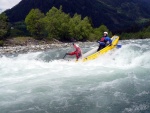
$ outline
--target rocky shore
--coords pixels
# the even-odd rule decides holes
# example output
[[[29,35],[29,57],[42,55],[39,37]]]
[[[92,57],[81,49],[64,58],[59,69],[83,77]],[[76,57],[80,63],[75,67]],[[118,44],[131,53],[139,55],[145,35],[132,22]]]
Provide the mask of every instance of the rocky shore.
[[[0,47],[0,55],[7,54],[17,54],[31,52],[44,51],[50,49],[63,48],[68,47],[72,47],[72,43],[53,43],[49,44],[38,44],[34,45],[36,44],[24,45],[10,46],[8,46]],[[80,46],[84,46],[85,43],[92,43],[90,42],[77,42]]]
[[[9,54],[22,53],[33,52],[40,51],[44,51],[48,49],[58,48],[62,47],[66,47],[70,45],[66,43],[62,44],[52,44],[38,45],[33,45],[19,46],[8,46],[0,47],[0,54]]]
[[[7,54],[17,54],[30,52],[45,51],[45,50],[59,48],[72,47],[72,43],[70,42],[66,43],[68,42],[61,42],[55,39],[51,40],[53,41],[45,40],[41,40],[41,41],[33,39],[34,38],[28,37],[19,37],[15,38],[12,38],[5,41],[5,45],[1,47],[0,48],[0,55]],[[81,46],[84,46],[85,44],[86,43],[90,43],[92,42],[75,42],[77,43]]]

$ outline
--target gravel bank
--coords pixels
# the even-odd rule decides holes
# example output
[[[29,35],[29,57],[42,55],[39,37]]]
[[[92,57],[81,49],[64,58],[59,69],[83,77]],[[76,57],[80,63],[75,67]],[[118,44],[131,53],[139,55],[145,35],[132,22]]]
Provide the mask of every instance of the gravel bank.
[[[0,47],[0,52],[1,56],[3,54],[14,54],[31,52],[44,51],[49,49],[60,48],[68,47],[72,47],[72,43],[61,43],[57,44],[49,44],[37,45],[33,45],[19,46],[10,46]],[[86,43],[91,43],[93,42],[79,42],[77,43],[81,46],[84,46],[85,44]]]

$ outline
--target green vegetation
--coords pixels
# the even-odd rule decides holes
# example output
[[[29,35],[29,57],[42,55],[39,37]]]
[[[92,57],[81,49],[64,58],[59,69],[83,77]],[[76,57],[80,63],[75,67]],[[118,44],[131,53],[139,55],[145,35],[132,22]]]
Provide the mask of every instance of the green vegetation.
[[[13,23],[9,23],[7,17],[4,13],[0,14],[0,46],[6,45],[5,44],[5,40],[9,38],[10,40],[11,38],[9,37],[18,37],[14,43],[23,45],[28,39],[27,37],[33,36],[34,40],[44,40],[49,41],[55,39],[62,41],[89,41],[87,40],[92,41],[99,40],[102,36],[104,31],[110,32],[109,33],[110,38],[113,35],[111,31],[103,24],[96,28],[93,27],[92,19],[88,17],[84,17],[84,18],[80,15],[76,13],[73,15],[67,14],[62,11],[62,7],[61,6],[58,10],[56,7],[52,7],[46,14],[42,13],[39,9],[33,9],[29,12],[24,21],[17,22]],[[136,24],[132,26],[129,30],[129,32],[125,30],[123,31],[125,32],[117,32],[119,33],[114,35],[118,35],[123,39],[138,39],[138,38],[142,39],[146,38],[150,38],[150,21],[146,23],[148,24],[143,24],[143,26],[147,26],[144,29],[140,30],[142,28]],[[139,32],[136,32],[138,28]]]
[[[64,40],[68,38],[66,37],[69,37],[69,25],[68,23],[70,19],[70,16],[69,15],[64,13],[61,8],[59,9],[58,9],[54,7],[52,7],[52,9],[47,12],[45,17],[44,20],[46,26],[45,27],[46,30],[48,34],[48,38],[50,39],[54,38],[59,40],[64,39]]]
[[[42,39],[45,35],[44,28],[45,30],[44,26],[43,17],[44,19],[44,14],[42,13],[41,12],[39,9],[32,9],[27,16],[25,20],[25,22],[27,25],[27,29],[31,34],[32,36],[38,39]]]
[[[135,33],[124,33],[120,34],[121,39],[141,39],[150,38],[150,26],[147,27],[140,31]]]
[[[25,19],[25,22],[27,26],[27,28],[31,34],[31,35],[37,39],[41,39],[45,38],[48,39],[52,39],[54,38],[58,40],[65,41],[73,41],[71,40],[83,41],[90,40],[90,41],[99,39],[103,34],[104,31],[107,31],[111,33],[105,25],[102,25],[98,28],[93,28],[88,17],[86,17],[82,19],[81,15],[75,14],[72,18],[70,15],[63,12],[61,6],[58,10],[56,7],[52,7],[45,15],[38,9],[32,9],[29,13]]]
[[[1,13],[3,14],[0,14],[0,39],[4,39],[6,36],[8,32],[8,24],[7,15],[6,17],[5,13]]]
[[[4,41],[2,40],[0,40],[0,46],[3,46],[4,45]]]
[[[98,27],[102,24],[106,25],[113,33],[117,33],[128,32],[133,25],[138,24],[139,28],[134,31],[137,32],[145,27],[143,24],[144,22],[144,24],[148,22],[150,18],[150,8],[148,8],[150,5],[150,0],[91,0],[42,0],[22,0],[21,2],[14,7],[4,12],[7,14],[7,15],[11,23],[23,21],[29,13],[33,8],[38,8],[42,13],[46,14],[54,5],[58,10],[61,4],[63,8],[63,11],[73,17],[75,13],[76,13],[81,15],[82,19],[87,16],[91,18],[93,27]]]
[[[24,36],[29,36],[30,34],[27,30],[26,25],[24,21],[20,21],[22,22],[17,22],[9,25],[11,26],[10,29],[9,36],[11,37]]]

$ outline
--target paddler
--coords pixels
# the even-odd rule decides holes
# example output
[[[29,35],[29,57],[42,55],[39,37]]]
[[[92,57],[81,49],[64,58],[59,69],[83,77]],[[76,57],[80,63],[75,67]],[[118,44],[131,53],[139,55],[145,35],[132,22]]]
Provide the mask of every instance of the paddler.
[[[73,47],[75,48],[75,51],[67,53],[65,54],[68,55],[72,55],[70,56],[75,55],[76,55],[76,60],[78,60],[82,55],[81,49],[77,44],[73,43]]]
[[[111,40],[109,36],[108,38],[108,32],[104,32],[104,36],[99,40],[101,41],[98,41],[99,45],[99,47],[97,51],[101,50],[102,49],[108,45],[111,45],[112,44],[112,40]]]

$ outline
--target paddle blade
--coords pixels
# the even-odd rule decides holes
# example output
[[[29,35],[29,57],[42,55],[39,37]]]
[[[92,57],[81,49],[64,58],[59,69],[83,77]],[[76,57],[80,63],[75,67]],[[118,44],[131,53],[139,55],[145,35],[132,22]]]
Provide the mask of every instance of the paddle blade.
[[[123,46],[121,45],[116,45],[117,48],[121,48]]]

